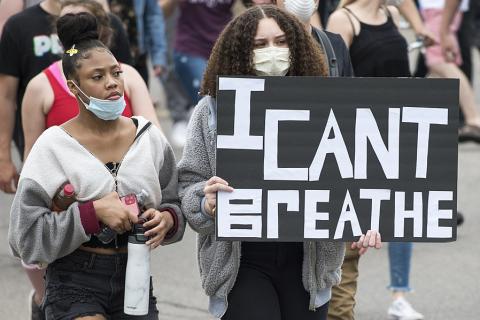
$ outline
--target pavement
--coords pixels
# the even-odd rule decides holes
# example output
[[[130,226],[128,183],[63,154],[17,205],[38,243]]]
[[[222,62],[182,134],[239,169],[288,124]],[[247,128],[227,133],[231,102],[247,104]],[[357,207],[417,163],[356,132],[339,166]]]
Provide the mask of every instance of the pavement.
[[[479,193],[480,171],[479,165],[480,153],[480,144],[466,143],[459,146],[458,207],[465,215],[465,224],[458,229],[458,240],[452,243],[440,244],[414,244],[410,281],[415,291],[406,297],[419,312],[423,313],[428,320],[475,320],[480,318],[477,312],[480,301],[480,262],[480,248],[476,244],[477,231],[480,230],[480,198]],[[182,242],[155,250],[152,254],[151,267],[161,320],[183,319],[194,320],[206,320],[213,319],[206,310],[208,302],[201,288],[197,265],[196,250],[196,235],[188,228]],[[27,278],[18,261],[11,256],[6,239],[7,235],[10,205],[14,197],[0,193],[0,233],[3,239],[0,244],[0,320],[28,320],[28,309],[27,296],[31,289]],[[355,318],[359,320],[380,320],[387,319],[386,311],[391,301],[391,296],[386,287],[389,282],[388,257],[385,243],[384,248],[377,251],[371,250],[361,259]],[[168,136],[171,125],[166,109],[160,107],[158,111],[164,130]],[[480,83],[478,77],[475,86],[477,100],[480,104]],[[476,75],[480,75],[480,60],[476,52]],[[154,85],[152,90],[155,96],[160,97],[161,89]],[[176,151],[180,156],[181,150]]]

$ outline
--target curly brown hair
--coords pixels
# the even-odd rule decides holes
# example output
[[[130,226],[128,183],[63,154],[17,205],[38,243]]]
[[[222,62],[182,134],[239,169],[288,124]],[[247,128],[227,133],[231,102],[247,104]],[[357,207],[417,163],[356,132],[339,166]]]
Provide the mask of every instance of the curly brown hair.
[[[253,56],[254,40],[259,22],[262,18],[273,18],[285,34],[290,53],[290,68],[287,76],[328,76],[328,69],[327,60],[324,53],[305,30],[303,25],[292,15],[272,5],[260,5],[250,8],[230,22],[223,31],[213,47],[203,79],[200,94],[216,97],[216,84],[217,76],[224,75],[255,75],[253,64]]]

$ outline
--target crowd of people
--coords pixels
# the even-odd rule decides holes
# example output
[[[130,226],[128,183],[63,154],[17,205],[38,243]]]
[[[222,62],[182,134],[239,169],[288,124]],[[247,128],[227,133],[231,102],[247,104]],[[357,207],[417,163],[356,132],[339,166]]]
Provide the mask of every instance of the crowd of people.
[[[480,142],[480,113],[473,93],[470,49],[480,43],[474,36],[480,8],[477,3],[464,0],[245,0],[241,2],[230,0],[47,0],[39,1],[1,0],[0,8],[0,190],[15,195],[11,210],[9,240],[13,254],[19,258],[32,284],[31,319],[158,319],[155,297],[151,286],[149,314],[140,318],[123,314],[123,303],[128,233],[139,218],[124,208],[120,200],[121,195],[147,190],[142,217],[151,248],[181,241],[187,222],[198,235],[199,270],[211,314],[220,319],[311,319],[353,320],[360,258],[370,247],[379,249],[383,243],[377,230],[370,230],[353,243],[307,241],[302,243],[218,241],[215,237],[216,192],[231,192],[235,186],[215,175],[216,83],[218,75],[356,77],[394,77],[431,76],[460,79],[460,110],[464,120],[459,130],[459,141]],[[389,317],[400,320],[424,319],[407,300],[406,295],[412,288],[409,282],[413,243],[400,242],[388,244],[392,302],[387,311]],[[173,125],[169,142],[164,134],[147,87],[152,78],[164,87]],[[401,16],[408,22],[424,47],[415,71],[410,70],[408,43],[398,29]],[[52,210],[52,200],[66,181],[75,186],[76,201],[62,212]],[[104,244],[97,236],[103,225],[117,232],[115,241]],[[22,171],[13,164],[12,141],[23,160]],[[183,157],[177,163],[170,143],[183,149]]]

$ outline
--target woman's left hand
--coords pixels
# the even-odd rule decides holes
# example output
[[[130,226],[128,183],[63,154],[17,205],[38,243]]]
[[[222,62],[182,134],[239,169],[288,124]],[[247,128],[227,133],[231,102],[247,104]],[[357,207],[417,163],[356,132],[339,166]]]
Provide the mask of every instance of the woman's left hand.
[[[165,237],[168,232],[174,225],[174,221],[169,211],[161,211],[151,208],[144,212],[140,217],[148,220],[142,225],[149,230],[145,232],[145,236],[150,237],[146,244],[151,246],[152,249],[154,249],[160,245],[163,241]]]
[[[382,245],[381,236],[379,232],[375,230],[368,230],[365,236],[362,234],[358,242],[353,242],[351,246],[351,249],[359,249],[359,255],[363,255],[368,249],[369,247],[373,247],[377,249],[380,249]]]

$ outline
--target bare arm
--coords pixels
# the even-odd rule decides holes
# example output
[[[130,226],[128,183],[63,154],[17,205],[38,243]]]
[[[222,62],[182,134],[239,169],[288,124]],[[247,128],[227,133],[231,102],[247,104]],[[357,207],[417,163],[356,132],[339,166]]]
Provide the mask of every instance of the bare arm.
[[[48,92],[52,94],[49,106],[47,102],[48,89],[51,91],[48,80],[44,74],[40,73],[29,82],[22,103],[22,123],[25,140],[24,159],[26,159],[35,142],[45,129],[45,120],[48,107],[50,107],[53,102],[53,92]]]
[[[15,122],[16,102],[17,91],[19,82],[17,77],[0,74],[0,190],[1,190],[7,193],[15,193],[18,180],[18,172],[12,161],[11,154],[11,144]]]
[[[161,129],[148,89],[145,83],[139,73],[132,67],[126,64],[122,64],[122,69],[125,75],[125,84],[132,106],[133,115],[142,116],[152,122],[156,126]]]
[[[398,9],[402,15],[409,22],[417,36],[423,37],[426,45],[432,45],[437,42],[433,33],[426,29],[416,6],[413,0],[404,0],[400,6],[398,6]]]
[[[5,23],[9,18],[9,17],[15,14],[20,12],[23,8],[24,5],[22,0],[3,0],[1,1],[0,2],[0,36],[1,34]]]
[[[460,0],[446,0],[441,23],[440,32],[440,41],[444,58],[448,61],[455,61],[456,43],[454,38],[455,36],[450,31],[450,26],[457,11],[458,11],[460,4]]]
[[[415,32],[418,33],[423,27],[423,22],[413,0],[404,0],[398,7],[398,9],[402,15],[410,24]]]
[[[353,40],[354,32],[350,21],[348,17],[347,18],[347,13],[342,10],[338,10],[333,12],[328,21],[327,30],[334,33],[340,34],[347,46],[349,48]]]
[[[158,0],[158,4],[159,4],[163,12],[165,18],[169,18],[172,15],[176,8],[178,0]]]
[[[455,15],[455,14],[459,9],[460,4],[460,0],[446,0],[445,2],[445,6],[443,12],[442,22],[441,25],[441,29],[440,29],[442,34],[450,32],[449,31],[449,27],[451,24]]]

